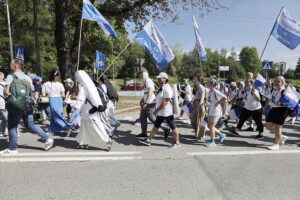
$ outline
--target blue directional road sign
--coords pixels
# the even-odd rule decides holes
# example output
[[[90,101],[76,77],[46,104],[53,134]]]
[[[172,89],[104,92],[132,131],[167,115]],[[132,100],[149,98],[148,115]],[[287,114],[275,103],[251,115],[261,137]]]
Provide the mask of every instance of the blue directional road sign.
[[[16,60],[20,60],[20,61],[24,62],[24,49],[20,47],[15,47],[15,58]]]
[[[273,63],[271,62],[264,61],[263,63],[262,61],[262,70],[265,71],[272,71],[272,67]]]

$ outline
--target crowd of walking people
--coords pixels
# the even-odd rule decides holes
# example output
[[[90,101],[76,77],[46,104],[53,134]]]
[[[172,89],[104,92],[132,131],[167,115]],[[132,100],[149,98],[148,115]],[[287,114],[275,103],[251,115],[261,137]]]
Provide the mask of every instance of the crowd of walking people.
[[[201,77],[196,75],[188,79],[183,79],[183,85],[169,84],[169,75],[162,71],[153,82],[146,69],[142,68],[139,74],[144,83],[144,94],[140,102],[140,113],[141,133],[136,135],[140,143],[149,146],[161,127],[164,133],[164,139],[167,139],[172,131],[174,141],[169,148],[178,148],[182,146],[180,142],[180,130],[176,124],[176,120],[182,120],[185,113],[189,118],[191,126],[195,133],[195,139],[206,140],[205,147],[213,147],[223,142],[226,138],[225,129],[228,134],[239,137],[239,131],[257,131],[256,139],[264,139],[264,127],[275,135],[274,143],[266,148],[272,150],[277,150],[288,141],[288,137],[282,134],[282,130],[287,118],[291,116],[291,123],[295,124],[296,116],[295,111],[282,104],[281,99],[285,90],[289,87],[297,93],[299,102],[299,93],[282,76],[278,76],[274,80],[268,79],[262,87],[255,86],[253,73],[248,72],[244,81],[232,82],[228,84],[224,82],[217,82],[217,77],[211,76],[206,81]],[[24,63],[18,60],[13,60],[10,65],[11,73],[5,79],[4,74],[0,72],[0,137],[7,137],[9,144],[8,148],[0,151],[0,155],[10,155],[18,153],[18,126],[22,118],[25,127],[38,135],[45,144],[45,152],[53,147],[54,141],[51,136],[65,131],[69,136],[74,129],[79,130],[75,140],[79,143],[77,148],[86,149],[91,145],[99,145],[105,141],[108,152],[111,148],[115,133],[120,124],[115,115],[115,106],[120,97],[106,75],[100,77],[99,82],[93,74],[88,74],[84,71],[80,70],[76,72],[74,82],[69,78],[64,81],[64,86],[60,81],[60,73],[56,71],[51,72],[48,81],[44,82],[41,77],[34,75],[28,76],[23,72]],[[50,124],[46,132],[35,120],[36,113],[41,124],[49,120]],[[146,134],[149,120],[154,124],[150,134]],[[180,111],[179,104],[180,98],[182,102]],[[205,138],[208,131],[210,139]],[[229,120],[235,125],[229,126]]]

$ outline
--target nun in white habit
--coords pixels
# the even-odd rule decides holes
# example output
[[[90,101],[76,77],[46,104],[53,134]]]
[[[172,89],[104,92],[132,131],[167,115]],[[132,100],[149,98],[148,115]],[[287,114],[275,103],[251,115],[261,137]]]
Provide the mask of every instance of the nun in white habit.
[[[106,142],[108,151],[111,149],[112,141],[106,128],[101,119],[101,112],[103,108],[103,104],[102,103],[96,87],[91,79],[87,73],[82,70],[80,70],[75,73],[75,79],[79,82],[81,86],[79,90],[78,98],[79,102],[83,103],[81,109],[81,124],[80,128],[79,133],[76,138],[76,139],[79,144],[79,148],[88,148],[88,145],[93,145],[100,146],[101,143]]]

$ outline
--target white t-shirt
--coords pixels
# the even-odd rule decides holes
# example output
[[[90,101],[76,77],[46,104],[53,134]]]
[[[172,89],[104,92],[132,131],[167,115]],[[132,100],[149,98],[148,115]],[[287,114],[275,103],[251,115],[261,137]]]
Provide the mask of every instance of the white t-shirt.
[[[238,97],[238,94],[239,92],[237,88],[235,88],[235,89],[230,91],[229,94],[228,101],[231,102]]]
[[[152,89],[153,93],[149,103],[155,103],[155,95],[154,93],[155,89],[154,82],[149,78],[148,78],[144,80],[144,103],[146,103],[148,96],[150,87]]]
[[[184,100],[189,102],[192,101],[192,90],[190,85],[189,84],[185,86],[183,90],[189,93],[184,96]]]
[[[280,90],[276,90],[274,89],[270,94],[268,97],[269,100],[270,98],[270,100],[269,104],[271,108],[276,107],[285,107],[282,105],[276,105],[276,102],[279,102],[284,89],[282,87]]]
[[[244,106],[246,110],[252,111],[260,109],[262,107],[260,102],[255,100],[251,92],[250,91],[246,91],[244,95],[245,102],[245,106]],[[258,90],[254,89],[254,94],[258,96],[259,98],[259,94]]]
[[[3,99],[4,95],[4,89],[6,85],[6,83],[4,82],[0,82],[0,94],[2,97],[0,97],[0,109],[6,110],[5,109],[5,102],[4,97]]]
[[[48,97],[61,97],[61,92],[64,92],[65,90],[64,86],[62,86],[64,85],[58,82],[53,82],[47,81],[49,82],[44,83],[42,87],[42,92],[45,92],[46,93]]]
[[[224,86],[225,87],[220,88],[222,87],[220,87],[219,91],[225,95],[227,95],[228,91],[228,88]]]
[[[159,91],[159,92],[156,97],[156,109],[160,107],[160,106],[164,100],[165,99],[172,99],[173,97],[173,91],[170,85],[168,84],[167,84],[162,87],[162,91]],[[158,116],[168,117],[169,116],[173,115],[173,106],[170,100],[167,105],[160,111],[158,112]]]
[[[222,116],[222,109],[220,104],[216,106],[215,104],[223,98],[225,97],[225,95],[219,91],[215,89],[211,91],[209,91],[208,96],[208,106],[209,110],[208,115],[211,116]]]

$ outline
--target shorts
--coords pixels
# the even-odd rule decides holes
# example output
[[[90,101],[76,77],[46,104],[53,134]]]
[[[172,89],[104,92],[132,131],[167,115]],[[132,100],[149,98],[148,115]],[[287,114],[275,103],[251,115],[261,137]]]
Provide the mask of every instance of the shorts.
[[[182,106],[183,104],[183,106],[188,104],[189,102],[190,104],[190,101],[184,100]]]
[[[208,122],[213,122],[215,125],[217,123],[220,117],[221,116],[215,115],[210,115],[212,116],[208,116],[207,121]]]
[[[267,117],[266,122],[270,122],[275,124],[278,125],[284,125],[285,120],[288,116],[288,108],[286,107],[274,107],[273,109],[272,107]]]
[[[167,123],[171,129],[172,130],[176,129],[177,128],[174,117],[175,116],[171,115],[167,117],[161,116],[157,116],[156,121],[155,119],[154,126],[155,128],[159,128],[164,121],[165,119]]]

